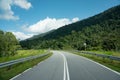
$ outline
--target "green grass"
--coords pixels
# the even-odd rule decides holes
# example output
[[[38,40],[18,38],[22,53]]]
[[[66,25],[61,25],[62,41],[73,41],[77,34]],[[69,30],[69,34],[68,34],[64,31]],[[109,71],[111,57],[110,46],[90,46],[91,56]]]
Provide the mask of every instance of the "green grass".
[[[40,62],[44,60],[52,55],[52,53],[49,54],[49,55],[39,58],[32,60],[21,63],[13,65],[10,67],[1,68],[0,71],[0,80],[8,80],[13,77],[24,71],[29,68],[34,66],[35,65],[36,65]]]
[[[86,57],[97,62],[106,66],[118,72],[120,72],[120,61],[111,60],[107,58],[98,57],[94,55],[85,54],[76,52],[74,52],[75,54]]]
[[[120,52],[115,51],[117,52],[113,51],[87,51],[90,52],[94,52],[98,54],[103,54],[115,56],[120,57]]]
[[[44,53],[47,51],[43,50],[18,50],[16,55],[7,57],[0,57],[0,63],[3,62],[4,62],[17,59],[26,57],[31,56],[32,56]]]

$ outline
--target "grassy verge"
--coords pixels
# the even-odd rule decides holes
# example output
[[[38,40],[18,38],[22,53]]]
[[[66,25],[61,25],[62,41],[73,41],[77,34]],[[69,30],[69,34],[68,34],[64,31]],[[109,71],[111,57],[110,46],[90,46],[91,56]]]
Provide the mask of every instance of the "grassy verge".
[[[120,57],[120,52],[115,51],[117,52],[113,51],[87,51],[90,52],[94,52],[98,54],[103,54],[115,56]]]
[[[50,53],[50,54],[43,57],[32,60],[21,63],[13,65],[9,67],[1,68],[0,71],[0,80],[8,80],[13,77],[22,72],[31,67],[32,67],[40,62],[44,60],[52,55],[52,53]]]
[[[86,57],[97,62],[106,66],[118,72],[120,72],[120,61],[111,60],[107,58],[98,57],[93,55],[86,54],[75,52],[75,54]]]
[[[32,56],[44,53],[47,51],[43,50],[18,50],[16,55],[7,57],[0,57],[0,63],[3,62],[4,62],[17,59],[26,57],[31,56]]]

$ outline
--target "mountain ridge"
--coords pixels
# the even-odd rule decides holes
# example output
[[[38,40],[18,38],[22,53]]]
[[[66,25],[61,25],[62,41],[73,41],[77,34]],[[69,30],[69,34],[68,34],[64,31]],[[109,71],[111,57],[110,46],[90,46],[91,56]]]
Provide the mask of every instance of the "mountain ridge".
[[[64,35],[60,34],[61,36],[64,36],[70,34],[72,30],[78,31],[82,29],[84,25],[85,28],[86,26],[95,25],[97,23],[98,24],[100,23],[99,19],[102,20],[100,19],[102,17],[106,18],[107,20],[108,18],[110,19],[109,17],[111,17],[112,14],[113,14],[113,12],[115,12],[115,9],[118,8],[120,9],[120,7],[119,7],[120,5],[118,6],[113,7],[107,10],[102,12],[103,12],[91,17],[88,17],[89,18],[84,19],[75,23],[69,24],[69,25],[65,25],[65,26],[63,26],[63,27],[59,28],[55,32],[53,32],[51,34],[48,34],[48,35],[44,36],[45,39],[55,38],[54,36],[51,36],[55,34],[60,32],[63,31],[64,32],[64,29],[69,31],[65,31],[68,32],[67,34]],[[68,28],[70,29],[70,27],[72,26],[71,30],[69,30],[67,29]],[[96,21],[96,23],[92,24],[91,23],[93,23],[94,21]],[[75,28],[74,25],[80,25],[75,27]],[[93,18],[96,20],[93,20]],[[80,28],[81,25],[82,27]],[[113,10],[111,11],[111,9]],[[118,13],[120,13],[120,11]],[[106,16],[107,14],[108,16]],[[86,23],[88,23],[87,25]],[[56,38],[58,38],[57,36]],[[110,18],[113,19],[113,18]],[[48,38],[45,37],[48,37]],[[101,15],[102,14],[102,16]],[[115,18],[115,17],[114,17]],[[93,21],[92,20],[93,20]],[[103,21],[104,21],[104,20]],[[89,23],[90,23],[90,24]],[[66,28],[66,29],[65,29]]]
[[[40,38],[33,40],[27,40],[24,42],[21,42],[21,44],[23,47],[27,47],[23,44],[25,44],[25,42],[29,44],[36,47],[37,48],[46,48],[51,47],[50,44],[52,45],[51,43],[57,44],[53,48],[57,47],[58,48],[62,46],[63,49],[64,45],[62,44],[66,44],[65,46],[67,45],[73,48],[73,44],[68,45],[70,44],[66,42],[63,42],[65,40],[64,39],[67,39],[66,36],[70,36],[71,39],[74,35],[72,34],[78,34],[75,36],[83,34],[86,38],[81,42],[82,45],[84,41],[85,42],[89,45],[88,48],[89,49],[91,47],[96,47],[98,48],[98,46],[102,49],[107,45],[109,44],[107,43],[110,42],[111,42],[111,39],[108,37],[106,37],[110,40],[106,43],[105,41],[102,41],[106,38],[104,36],[104,34],[107,36],[109,35],[107,34],[111,35],[111,31],[113,30],[115,35],[114,36],[116,37],[117,35],[118,38],[114,38],[116,39],[117,43],[119,42],[118,37],[119,39],[119,33],[118,33],[120,29],[120,24],[119,26],[120,20],[120,5],[113,7],[103,12],[91,17],[85,19],[72,24],[67,25],[57,29],[57,30],[54,31],[49,34],[46,35]],[[97,34],[97,36],[101,37],[105,38],[102,40],[100,41],[102,42],[98,44],[100,45],[95,46],[95,43],[94,46],[93,46],[91,41],[94,36],[92,36],[92,33]],[[76,44],[75,45],[75,46],[79,44],[73,41],[67,40],[68,42]],[[113,44],[117,44],[112,41],[112,43],[111,43],[112,45],[113,46],[114,46]],[[108,48],[111,49],[116,49],[116,47],[113,48],[113,47]],[[77,38],[76,39],[80,40],[83,38]],[[63,40],[63,41],[59,40],[62,39],[63,39]],[[118,46],[117,46],[118,49],[120,47]],[[90,35],[87,34],[90,33]],[[34,43],[37,42],[37,44]],[[106,47],[109,47],[110,45],[108,46]],[[95,31],[96,33],[93,32]],[[78,48],[81,49],[83,48]],[[103,45],[104,43],[104,47]],[[32,48],[31,46],[30,48]],[[98,29],[95,29],[96,28]]]

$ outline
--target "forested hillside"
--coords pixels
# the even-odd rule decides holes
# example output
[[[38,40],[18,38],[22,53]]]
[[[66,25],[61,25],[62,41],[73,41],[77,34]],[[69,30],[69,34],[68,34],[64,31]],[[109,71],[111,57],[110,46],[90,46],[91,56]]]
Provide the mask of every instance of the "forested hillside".
[[[14,55],[16,54],[16,50],[19,48],[20,48],[19,42],[17,40],[14,35],[10,32],[3,32],[1,29],[0,31],[0,57],[2,57]]]
[[[27,40],[31,40],[39,38],[51,33],[56,30],[50,30],[52,31],[48,31],[48,32],[36,35],[35,35],[32,37]]]
[[[99,14],[88,18],[81,21],[79,21],[75,23],[64,26],[52,32],[51,33],[41,37],[35,39],[29,40],[30,39],[26,40],[20,42],[23,48],[30,49],[34,48],[37,49],[45,48],[60,49],[71,49],[69,48],[80,50],[84,50],[85,48],[85,46],[87,50],[118,50],[116,51],[120,50],[120,5],[117,6],[112,8],[111,8]],[[86,43],[86,46],[84,44]]]

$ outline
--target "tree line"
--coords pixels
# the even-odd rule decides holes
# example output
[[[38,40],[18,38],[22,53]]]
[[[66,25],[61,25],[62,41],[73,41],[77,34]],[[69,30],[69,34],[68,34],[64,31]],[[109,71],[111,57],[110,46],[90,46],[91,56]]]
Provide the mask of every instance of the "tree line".
[[[114,29],[114,27],[107,27],[109,28],[101,27],[101,26],[97,24],[98,25],[96,25],[89,27],[84,28],[83,30],[78,32],[74,31],[71,32],[71,34],[64,37],[61,37],[57,39],[45,40],[39,39],[31,40],[27,40],[23,42],[21,42],[21,45],[25,48],[26,46],[26,49],[33,49],[31,48],[38,49],[45,49],[49,48],[54,49],[70,49],[85,50],[85,46],[84,43],[86,43],[86,49],[89,50],[113,50],[117,51],[120,50],[120,29],[119,27]]]
[[[18,41],[14,35],[10,32],[3,32],[1,29],[0,31],[0,57],[9,56],[17,54],[17,52],[16,52],[18,48],[20,48],[19,42]]]

